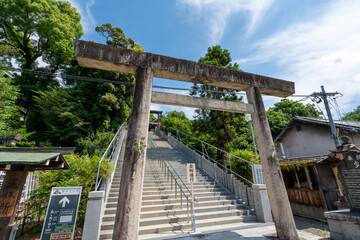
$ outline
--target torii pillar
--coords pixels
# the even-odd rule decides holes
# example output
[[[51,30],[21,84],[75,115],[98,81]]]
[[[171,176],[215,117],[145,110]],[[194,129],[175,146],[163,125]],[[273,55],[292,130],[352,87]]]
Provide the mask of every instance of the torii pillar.
[[[246,90],[248,102],[254,106],[254,112],[252,115],[256,138],[262,166],[268,192],[273,218],[279,239],[299,239],[291,208],[282,176],[279,166],[279,162],[273,141],[261,94],[257,87],[252,87]]]
[[[124,163],[122,169],[119,197],[115,221],[115,226],[113,234],[113,239],[122,239],[130,240],[138,238],[138,232],[141,209],[141,204],[146,155],[146,146],[147,142],[151,100],[153,73],[152,69],[147,67],[139,67],[137,71],[132,108],[130,116],[130,120],[128,126],[127,140],[125,150]]]
[[[203,84],[246,91],[248,96],[249,104],[244,104],[244,113],[249,112],[253,115],[255,131],[265,178],[274,221],[279,238],[295,240],[299,239],[294,220],[280,171],[277,156],[272,157],[274,148],[269,126],[266,116],[261,94],[282,97],[291,96],[295,91],[294,83],[282,80],[215,66],[191,61],[143,52],[137,52],[127,49],[108,46],[84,41],[74,40],[76,57],[80,66],[105,70],[137,74],[133,101],[121,180],[121,184],[113,240],[124,239],[138,239],[138,233],[145,161],[146,144],[151,96],[152,76],[156,77]],[[184,105],[184,100],[189,100],[189,97],[164,98],[157,94],[152,93],[153,102],[164,103],[176,105]],[[198,102],[203,105],[207,105],[205,101],[192,98],[193,102]]]

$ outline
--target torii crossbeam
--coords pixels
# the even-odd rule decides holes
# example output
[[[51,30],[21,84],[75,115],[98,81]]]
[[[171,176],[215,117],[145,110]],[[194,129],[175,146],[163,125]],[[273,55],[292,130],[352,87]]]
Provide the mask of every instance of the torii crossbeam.
[[[128,128],[128,134],[125,151],[124,164],[122,170],[121,183],[113,239],[137,239],[139,223],[146,153],[146,141],[148,134],[148,129],[153,77],[163,78],[203,84],[246,91],[249,104],[244,104],[237,106],[232,106],[227,109],[216,106],[216,109],[228,111],[233,108],[237,108],[236,112],[252,113],[254,127],[265,178],[275,226],[280,239],[299,239],[286,191],[278,164],[278,159],[273,154],[274,150],[272,138],[261,94],[282,97],[291,96],[295,91],[294,83],[287,81],[215,66],[150,53],[133,51],[128,49],[120,48],[89,42],[74,40],[76,56],[79,66],[126,73],[137,74],[131,113]],[[195,106],[194,102],[199,100],[188,98],[182,99],[176,96],[172,99],[154,93],[153,97],[155,102],[185,106]],[[205,107],[215,109],[211,102],[199,102]]]

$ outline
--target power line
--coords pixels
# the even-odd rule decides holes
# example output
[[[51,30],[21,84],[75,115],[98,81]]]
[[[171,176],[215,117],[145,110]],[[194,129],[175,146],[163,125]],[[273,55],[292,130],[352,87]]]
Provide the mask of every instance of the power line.
[[[82,76],[65,74],[61,73],[54,73],[50,72],[42,71],[27,69],[14,68],[6,67],[0,67],[0,70],[3,70],[15,72],[21,72],[28,73],[36,75],[40,75],[50,77],[57,78],[61,78],[64,80],[69,79],[85,81],[104,83],[111,83],[117,85],[123,85],[132,86],[135,84],[130,82],[125,82],[114,80],[104,79],[100,78],[86,77]],[[172,90],[181,91],[193,91],[195,90],[191,88],[187,88],[169,87],[163,86],[153,85],[153,88]],[[208,90],[204,89],[206,90],[200,90],[200,91],[208,93],[213,93],[224,94],[224,91]],[[288,97],[298,97],[307,98],[311,96],[309,95],[292,95]],[[241,95],[245,96],[246,94],[242,92],[239,92],[235,91],[228,94],[232,94]]]

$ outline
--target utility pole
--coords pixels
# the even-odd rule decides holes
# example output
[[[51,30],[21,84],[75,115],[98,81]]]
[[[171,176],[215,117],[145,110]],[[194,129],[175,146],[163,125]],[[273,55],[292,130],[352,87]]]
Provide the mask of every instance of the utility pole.
[[[335,146],[338,147],[341,145],[336,133],[336,130],[334,122],[332,116],[331,112],[327,98],[329,96],[334,96],[339,94],[342,95],[338,92],[330,92],[326,93],[324,87],[325,86],[321,86],[321,92],[314,92],[313,94],[309,95],[315,99],[320,97],[323,100],[328,117],[331,130],[331,134],[333,139],[334,139]]]

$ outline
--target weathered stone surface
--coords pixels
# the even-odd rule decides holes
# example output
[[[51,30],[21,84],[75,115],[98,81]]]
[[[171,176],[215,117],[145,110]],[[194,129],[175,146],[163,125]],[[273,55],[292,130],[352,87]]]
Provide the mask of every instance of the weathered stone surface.
[[[360,212],[360,151],[353,150],[348,152],[338,166],[338,177],[340,180],[343,187],[344,192],[349,202],[351,210],[352,211]]]
[[[324,214],[327,219],[330,231],[331,238],[335,240],[351,239],[360,239],[360,213],[358,212],[352,212],[349,210],[340,210],[336,211],[332,211],[326,212]]]
[[[348,209],[346,210],[342,210],[334,211],[324,212],[325,217],[328,219],[351,222],[355,223],[360,225],[360,213],[356,212],[352,212]]]
[[[259,147],[259,153],[265,179],[272,212],[272,214],[278,236],[281,239],[299,239],[292,212],[285,187],[282,177],[281,172],[276,154],[274,154],[274,147],[270,129],[261,95],[257,87],[252,87],[247,90],[247,96],[249,103],[253,104],[254,108],[254,113],[252,116],[255,132],[256,140]]]
[[[250,104],[237,102],[233,102],[221,100],[202,98],[183,95],[166,93],[162,92],[154,92],[153,90],[151,102],[153,103],[171,105],[198,108],[214,110],[231,112],[240,113],[254,113],[253,106]]]
[[[138,69],[134,92],[134,96],[132,106],[128,128],[128,133],[127,137],[122,170],[120,188],[113,235],[114,240],[134,240],[138,239],[138,233],[140,216],[144,174],[145,170],[146,150],[150,112],[151,93],[153,77],[153,70],[147,67]]]
[[[99,69],[135,74],[138,67],[149,67],[153,69],[155,77],[177,80],[196,83],[201,83],[209,85],[240,90],[245,90],[252,86],[257,86],[262,94],[284,97],[292,95],[295,91],[295,87],[293,82],[286,81],[268,77],[230,69],[226,69],[211,65],[199,63],[192,61],[149,53],[143,53],[134,51],[127,49],[113,47],[101,44],[77,40],[74,40],[76,57],[80,66]]]

